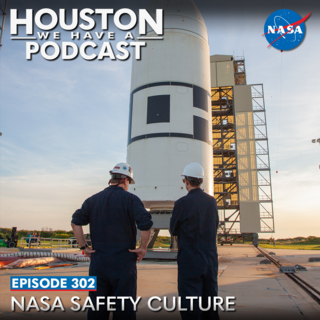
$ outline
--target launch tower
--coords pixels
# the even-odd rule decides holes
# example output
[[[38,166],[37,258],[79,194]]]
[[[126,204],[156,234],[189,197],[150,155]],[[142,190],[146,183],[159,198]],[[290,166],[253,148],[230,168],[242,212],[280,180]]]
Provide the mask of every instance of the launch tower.
[[[211,83],[212,125],[213,147],[214,194],[218,205],[220,223],[218,233],[222,237],[241,237],[246,236],[255,237],[257,233],[274,233],[273,208],[266,119],[263,88],[263,84],[257,84],[247,85],[244,57],[235,58],[230,55],[212,55],[210,59]]]

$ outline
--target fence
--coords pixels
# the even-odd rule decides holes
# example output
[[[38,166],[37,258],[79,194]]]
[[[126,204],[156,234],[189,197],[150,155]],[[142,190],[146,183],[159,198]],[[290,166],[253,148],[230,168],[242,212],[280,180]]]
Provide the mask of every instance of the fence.
[[[63,239],[49,238],[45,238],[39,237],[41,238],[33,237],[34,238],[26,237],[22,237],[19,241],[18,246],[21,248],[39,248],[57,250],[75,248],[79,247],[75,239]]]

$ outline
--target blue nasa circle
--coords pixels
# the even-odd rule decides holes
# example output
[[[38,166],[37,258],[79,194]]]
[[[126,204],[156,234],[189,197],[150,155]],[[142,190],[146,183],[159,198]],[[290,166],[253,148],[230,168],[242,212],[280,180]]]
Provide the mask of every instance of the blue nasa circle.
[[[293,33],[288,33],[273,43],[272,42],[278,38],[283,34],[289,29],[283,28],[283,33],[281,27],[284,27],[298,21],[302,19],[300,15],[293,11],[288,9],[281,9],[272,13],[267,19],[264,26],[264,30],[265,36],[268,42],[275,48],[281,50],[290,50],[295,48],[301,43],[305,36],[305,24],[301,23],[297,28],[292,27]],[[272,29],[275,33],[267,33]],[[277,31],[274,30],[279,28],[281,29]]]

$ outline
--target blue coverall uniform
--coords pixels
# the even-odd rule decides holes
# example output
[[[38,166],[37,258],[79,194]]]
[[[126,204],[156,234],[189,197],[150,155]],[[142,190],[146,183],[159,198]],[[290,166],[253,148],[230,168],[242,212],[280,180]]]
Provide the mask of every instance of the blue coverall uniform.
[[[129,249],[135,249],[137,228],[143,231],[149,230],[153,224],[150,213],[146,211],[140,199],[134,195],[117,186],[109,186],[109,187],[85,200],[81,208],[75,211],[72,218],[72,223],[83,226],[84,225],[90,224],[90,232],[92,243],[92,247],[96,252],[91,255],[91,259],[89,273],[90,276],[97,276],[97,291],[90,291],[89,295],[96,309],[96,296],[130,296],[136,299],[137,281],[137,274],[136,263],[137,257],[136,253],[129,252]],[[125,311],[121,311],[121,301],[116,299],[117,303],[114,307],[118,310],[113,312],[113,319],[135,319],[135,313],[133,310],[133,306],[130,300],[126,300]],[[110,312],[106,310],[106,306],[100,306],[100,311],[96,311],[88,310],[88,319],[108,319]]]
[[[190,319],[219,319],[218,312],[213,310],[212,305],[212,297],[218,294],[217,276],[218,270],[218,260],[216,242],[216,237],[219,221],[216,200],[211,196],[202,191],[200,188],[189,190],[189,193],[175,202],[170,223],[170,227],[171,235],[178,236],[178,291],[182,301],[181,306],[189,311],[181,311],[181,316],[183,320]],[[194,311],[190,311],[190,300],[184,298],[190,296],[202,297],[202,308],[206,307],[208,302],[208,298],[211,297],[211,306],[210,310],[204,312],[199,309],[199,300],[194,300]]]

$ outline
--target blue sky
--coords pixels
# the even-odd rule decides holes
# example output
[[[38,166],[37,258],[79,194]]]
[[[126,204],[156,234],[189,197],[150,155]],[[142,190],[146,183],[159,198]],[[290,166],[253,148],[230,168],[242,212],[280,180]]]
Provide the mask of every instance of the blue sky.
[[[127,61],[86,61],[79,57],[72,61],[47,61],[39,54],[30,61],[25,60],[25,41],[10,41],[9,19],[7,19],[0,56],[0,130],[3,134],[0,139],[0,210],[0,227],[17,226],[19,230],[45,227],[70,229],[70,217],[86,198],[106,187],[109,179],[108,171],[115,163],[125,161],[126,157],[127,129],[131,71],[131,58]],[[311,138],[320,138],[319,107],[320,95],[318,85],[320,41],[319,34],[319,10],[308,0],[303,7],[296,2],[284,1],[284,6],[296,11],[303,17],[312,10],[312,14],[306,24],[307,33],[303,43],[296,49],[282,53],[272,48],[267,49],[268,44],[262,35],[264,23],[268,15],[281,8],[278,2],[272,1],[264,8],[252,10],[249,2],[240,10],[229,11],[221,5],[217,10],[207,10],[206,1],[195,1],[203,15],[207,26],[211,54],[232,54],[246,58],[247,83],[264,83],[273,185],[276,237],[319,235],[320,215],[320,144],[311,144]],[[113,1],[105,1],[103,6],[113,8]],[[100,8],[99,1],[94,1],[90,8]],[[123,33],[116,30],[116,40],[122,39]],[[69,31],[62,35],[62,40],[69,39]],[[125,8],[120,0],[116,6]]]

